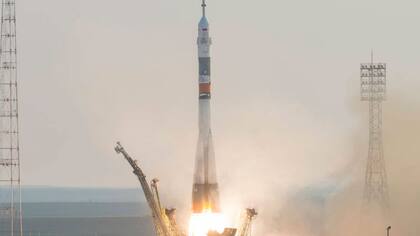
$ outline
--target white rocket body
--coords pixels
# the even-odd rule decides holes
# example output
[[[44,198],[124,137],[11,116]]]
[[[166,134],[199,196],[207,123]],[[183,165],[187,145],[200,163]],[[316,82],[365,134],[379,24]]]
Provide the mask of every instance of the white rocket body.
[[[211,82],[210,51],[211,39],[209,35],[209,25],[205,13],[205,3],[203,3],[203,15],[198,26],[198,36],[197,40],[199,64],[199,137],[197,147],[192,197],[193,203],[192,202],[193,213],[212,212],[220,212],[218,186],[216,172],[215,158],[212,138],[211,125],[210,101],[211,99]]]

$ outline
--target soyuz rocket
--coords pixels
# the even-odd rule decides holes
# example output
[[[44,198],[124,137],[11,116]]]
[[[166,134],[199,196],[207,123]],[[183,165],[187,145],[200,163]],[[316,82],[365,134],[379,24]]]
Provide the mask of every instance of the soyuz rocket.
[[[195,163],[192,197],[192,209],[193,213],[213,212],[220,212],[218,184],[217,181],[215,159],[210,121],[211,82],[210,51],[211,39],[209,35],[209,25],[206,16],[206,5],[205,0],[202,1],[202,17],[198,25],[198,36],[197,40],[198,50],[199,72],[199,135]]]

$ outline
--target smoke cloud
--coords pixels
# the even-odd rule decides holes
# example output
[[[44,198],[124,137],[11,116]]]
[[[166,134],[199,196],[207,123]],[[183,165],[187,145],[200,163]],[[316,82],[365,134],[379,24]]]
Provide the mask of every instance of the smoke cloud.
[[[295,172],[290,179],[281,178],[282,173],[287,172],[290,167],[287,162],[278,158],[271,158],[264,171],[250,168],[244,172],[258,173],[258,182],[249,195],[256,194],[249,199],[259,199],[261,215],[255,222],[255,234],[260,235],[294,235],[298,236],[313,235],[385,235],[387,225],[392,225],[392,235],[417,235],[420,230],[418,223],[420,216],[420,193],[418,187],[420,160],[417,158],[420,154],[418,147],[418,135],[420,127],[417,123],[420,118],[420,104],[413,99],[416,95],[414,90],[407,89],[404,94],[398,92],[391,92],[388,101],[384,102],[384,142],[390,197],[390,210],[384,214],[377,212],[367,213],[362,207],[362,199],[365,163],[367,154],[367,137],[367,112],[362,103],[358,104],[354,102],[351,106],[355,116],[361,121],[352,138],[341,140],[347,143],[342,146],[330,145],[331,140],[316,139],[310,140],[318,144],[317,151],[321,150],[324,145],[338,152],[342,151],[345,161],[338,163],[323,161],[318,167],[293,163],[295,171],[302,167],[302,172]],[[307,151],[307,159],[318,158],[319,153],[311,152],[302,145]],[[289,183],[292,187],[279,190],[279,183]],[[290,157],[295,160],[296,156],[294,152]],[[318,170],[318,175],[314,174],[313,169]],[[296,140],[297,145],[304,143]],[[250,186],[248,180],[245,186]]]

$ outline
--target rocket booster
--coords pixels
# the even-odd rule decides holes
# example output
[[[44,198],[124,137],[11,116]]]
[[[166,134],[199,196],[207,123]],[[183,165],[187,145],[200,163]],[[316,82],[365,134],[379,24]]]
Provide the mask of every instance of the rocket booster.
[[[210,77],[211,73],[210,62],[210,51],[211,39],[209,35],[209,25],[205,13],[206,4],[204,0],[202,6],[203,14],[198,26],[198,36],[197,40],[199,65],[199,135],[196,155],[193,186],[192,199],[192,207],[193,213],[212,212],[220,212],[218,186],[216,172],[215,158],[212,139],[212,135],[210,121],[211,80]]]

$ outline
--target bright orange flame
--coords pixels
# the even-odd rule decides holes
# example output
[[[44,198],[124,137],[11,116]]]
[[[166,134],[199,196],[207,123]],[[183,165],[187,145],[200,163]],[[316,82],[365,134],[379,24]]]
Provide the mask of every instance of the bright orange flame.
[[[208,231],[216,231],[220,233],[222,233],[224,230],[227,224],[226,218],[223,214],[219,213],[213,213],[209,210],[202,213],[196,214],[192,214],[189,225],[189,236],[207,236]]]

